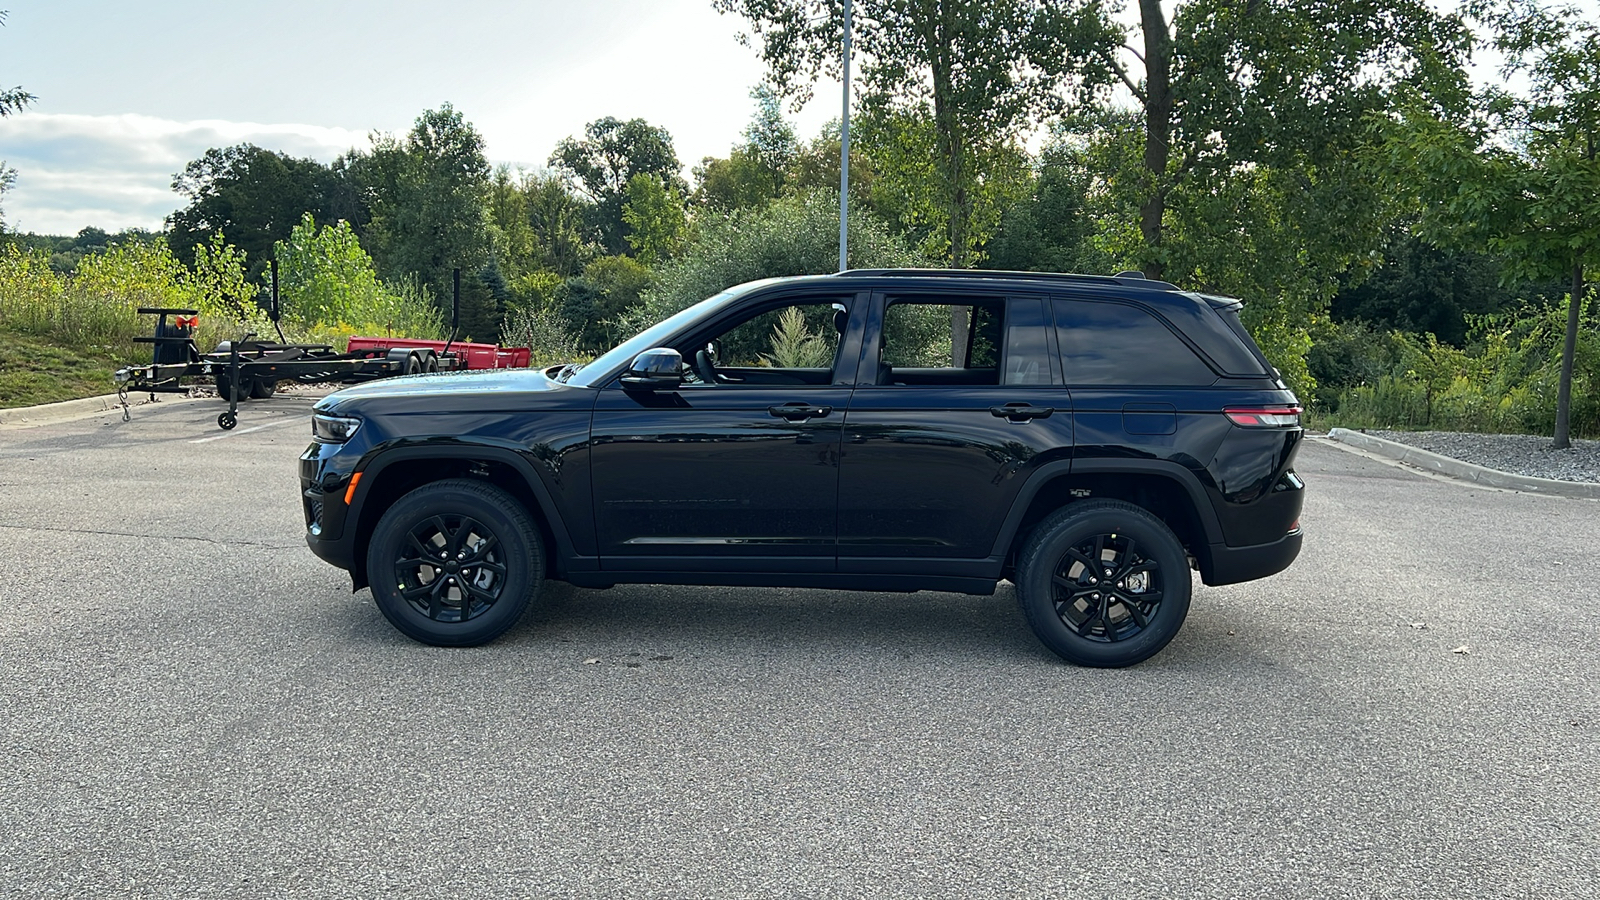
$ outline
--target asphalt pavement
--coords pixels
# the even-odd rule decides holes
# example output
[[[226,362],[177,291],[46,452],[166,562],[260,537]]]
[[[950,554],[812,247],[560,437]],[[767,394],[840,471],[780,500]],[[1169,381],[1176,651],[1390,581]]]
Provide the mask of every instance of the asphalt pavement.
[[[237,431],[216,430],[217,400],[178,401],[0,434],[0,897],[1219,897],[1600,897],[1600,691],[1596,691],[1600,504],[1463,486],[1311,441],[1297,465],[1307,483],[1305,552],[1288,572],[1254,584],[1197,589],[1188,623],[1165,652],[1129,671],[1090,671],[1060,663],[1030,635],[1007,584],[993,596],[645,586],[562,591],[493,646],[452,651],[413,644],[304,546],[294,460],[308,442],[307,397],[245,403]]]

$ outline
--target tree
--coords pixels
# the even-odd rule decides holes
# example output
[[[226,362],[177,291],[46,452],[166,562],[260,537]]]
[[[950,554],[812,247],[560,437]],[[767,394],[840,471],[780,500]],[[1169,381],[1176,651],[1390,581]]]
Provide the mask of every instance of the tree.
[[[838,270],[838,193],[820,190],[784,197],[764,208],[739,210],[724,218],[699,223],[696,235],[681,255],[659,271],[654,286],[644,293],[644,302],[629,324],[638,329],[734,285],[763,278],[807,274],[828,274]],[[927,262],[883,221],[865,209],[852,205],[849,218],[849,262],[852,267],[907,267]]]
[[[647,267],[654,266],[676,255],[681,248],[688,226],[682,198],[675,186],[663,183],[658,177],[640,173],[629,180],[625,196],[623,218],[629,229],[627,240],[639,261]]]
[[[1132,197],[1138,213],[1137,262],[1150,278],[1166,277],[1169,268],[1187,275],[1197,262],[1174,258],[1168,240],[1170,231],[1202,227],[1202,212],[1240,176],[1266,166],[1279,170],[1305,193],[1319,193],[1310,208],[1337,209],[1322,225],[1351,221],[1353,228],[1336,228],[1331,237],[1361,230],[1355,245],[1374,238],[1372,207],[1358,188],[1359,149],[1368,115],[1389,108],[1396,84],[1429,81],[1433,89],[1458,89],[1461,78],[1458,61],[1469,39],[1456,18],[1438,16],[1422,0],[1376,3],[1371,0],[1336,0],[1313,4],[1290,0],[1189,0],[1168,14],[1161,0],[1138,0],[1140,48],[1120,53],[1099,44],[1100,60],[1136,100],[1139,115],[1125,160],[1133,163],[1115,176]]]
[[[1413,234],[1414,221],[1402,221],[1392,226],[1382,248],[1383,263],[1368,276],[1342,289],[1331,299],[1330,314],[1338,320],[1363,322],[1381,331],[1398,330],[1414,333],[1431,333],[1453,346],[1462,347],[1467,343],[1469,318],[1503,311],[1516,306],[1512,298],[1540,296],[1549,293],[1546,284],[1518,284],[1515,293],[1502,284],[1500,264],[1481,246],[1473,248],[1436,246]]]
[[[492,246],[488,208],[490,168],[483,151],[483,137],[449,104],[423,113],[403,140],[386,134],[376,137],[371,154],[352,161],[352,175],[364,190],[372,219],[363,238],[385,280],[397,283],[414,277],[430,292],[442,309],[447,307],[452,289],[452,270],[475,271],[490,262]]]
[[[330,221],[330,205],[338,178],[328,167],[312,159],[299,159],[247,143],[220,149],[214,147],[173,176],[172,189],[189,200],[188,205],[167,217],[168,241],[180,259],[191,260],[197,247],[219,235],[246,253],[249,277],[255,281],[266,267],[274,243],[286,239],[307,212],[324,222]]]
[[[373,262],[346,221],[319,226],[308,212],[285,239],[275,245],[273,253],[279,264],[284,318],[292,327],[345,329],[377,324],[393,334],[416,338],[442,337],[439,312],[419,296],[391,289],[380,281]]]
[[[37,98],[19,86],[6,89],[0,89],[0,118],[15,114],[23,110]],[[0,9],[0,27],[4,24],[8,11]]]
[[[1436,15],[1423,0],[1378,3],[1371,0],[1190,0],[1177,4],[1138,0],[1138,20],[1122,50],[1101,48],[1099,61],[1133,98],[1134,106],[1093,108],[1066,125],[1088,145],[1088,161],[1097,178],[1089,193],[1094,219],[1103,224],[1096,239],[1120,264],[1191,288],[1246,297],[1245,323],[1290,384],[1310,396],[1314,386],[1304,362],[1311,322],[1323,314],[1332,295],[1376,264],[1387,224],[1399,213],[1389,193],[1371,189],[1382,135],[1370,126],[1404,91],[1415,90],[1454,104],[1466,82],[1460,63],[1471,40],[1458,17]]]
[[[750,94],[757,103],[757,111],[743,133],[744,141],[734,147],[726,160],[707,156],[694,171],[698,184],[694,197],[699,205],[722,211],[763,205],[782,195],[792,178],[792,171],[802,150],[792,126],[783,116],[779,99],[769,86],[759,84]],[[837,145],[834,153],[837,167]]]
[[[1099,73],[1081,65],[1097,46],[1114,43],[1115,33],[1097,2],[1065,0],[863,0],[854,5],[854,39],[861,56],[863,105],[885,134],[878,147],[904,146],[905,138],[915,137],[926,153],[901,157],[880,168],[880,178],[900,178],[913,217],[933,224],[951,266],[964,267],[972,261],[985,235],[973,228],[991,158],[1011,152],[1022,130],[1060,107],[1059,88],[1067,77],[1096,77]],[[836,0],[713,0],[717,11],[742,15],[762,42],[761,53],[774,86],[781,95],[805,99],[817,75],[838,70],[843,5]],[[932,184],[931,194],[920,189],[918,181]]]
[[[589,123],[583,139],[566,138],[559,142],[548,163],[570,174],[575,180],[575,185],[592,204],[592,222],[598,231],[604,252],[615,254],[628,252],[627,227],[622,215],[628,183],[637,174],[653,175],[679,189],[680,195],[688,193],[680,172],[681,167],[666,129],[653,126],[638,118],[626,121],[607,116]]]
[[[638,307],[642,295],[654,281],[651,271],[639,261],[626,256],[601,256],[590,263],[579,277],[567,279],[557,293],[558,306],[567,332],[581,348],[598,352],[613,346],[624,335],[619,333],[630,312]]]
[[[966,164],[970,182],[961,188],[963,224],[958,230],[965,238],[952,231],[948,184],[940,170],[937,127],[932,120],[914,111],[877,106],[868,108],[858,121],[856,145],[873,164],[875,176],[868,192],[870,206],[899,230],[913,237],[928,257],[949,259],[952,266],[963,267],[980,262],[984,248],[996,232],[1005,211],[1024,201],[1031,185],[1030,161],[1019,140],[1001,142],[970,156]],[[959,245],[966,248],[961,254],[954,252]]]
[[[817,137],[799,146],[786,181],[789,191],[795,194],[803,194],[818,191],[838,191],[841,180],[841,123],[838,118],[825,123]],[[873,160],[862,153],[859,141],[852,141],[849,165],[850,176],[849,193],[852,202],[868,208],[881,217],[886,217],[882,211],[872,207],[872,199],[877,180],[877,175]]]
[[[16,170],[6,165],[4,161],[0,159],[0,233],[4,233],[6,229],[4,218],[3,202],[4,196],[14,185],[16,178]]]
[[[536,240],[529,217],[527,196],[522,187],[529,177],[525,172],[514,177],[510,166],[502,164],[495,167],[490,178],[487,207],[494,255],[501,267],[513,277],[537,267],[535,261],[538,255]]]
[[[546,174],[537,174],[529,177],[522,186],[529,221],[539,256],[539,267],[564,277],[577,275],[597,253],[590,228],[586,225],[592,204],[574,193],[563,178]]]
[[[1065,272],[1108,272],[1112,262],[1091,245],[1095,227],[1090,214],[1088,194],[1092,178],[1080,151],[1068,142],[1059,140],[1044,146],[1036,163],[1028,194],[1003,210],[997,230],[986,248],[986,265],[999,269]]]
[[[1416,191],[1427,215],[1422,224],[1428,237],[1447,244],[1482,244],[1501,257],[1503,278],[1571,278],[1556,405],[1552,448],[1569,448],[1572,379],[1580,319],[1587,290],[1586,271],[1600,264],[1600,158],[1600,27],[1566,7],[1548,7],[1535,0],[1480,0],[1468,8],[1493,31],[1492,43],[1506,58],[1505,74],[1525,73],[1529,89],[1521,96],[1494,88],[1477,97],[1478,117],[1463,128],[1421,102],[1412,103],[1396,127],[1393,159],[1399,183]]]

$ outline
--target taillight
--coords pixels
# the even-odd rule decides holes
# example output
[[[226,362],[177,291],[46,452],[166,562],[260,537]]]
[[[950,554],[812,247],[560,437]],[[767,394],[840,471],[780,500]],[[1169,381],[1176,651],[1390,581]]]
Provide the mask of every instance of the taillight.
[[[1253,408],[1228,408],[1223,411],[1233,423],[1242,427],[1261,428],[1286,428],[1299,426],[1302,408],[1295,406],[1274,406]]]

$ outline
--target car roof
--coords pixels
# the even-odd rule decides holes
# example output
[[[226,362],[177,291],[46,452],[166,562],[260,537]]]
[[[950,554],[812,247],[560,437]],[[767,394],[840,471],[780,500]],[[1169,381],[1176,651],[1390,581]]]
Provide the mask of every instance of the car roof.
[[[1142,273],[1128,271],[1112,276],[1006,270],[907,268],[877,268],[873,269],[852,269],[841,272],[833,277],[844,278],[860,277],[865,278],[926,279],[940,282],[959,281],[1006,281],[1034,283],[1133,287],[1147,290],[1178,291],[1176,286],[1167,282],[1146,278]]]

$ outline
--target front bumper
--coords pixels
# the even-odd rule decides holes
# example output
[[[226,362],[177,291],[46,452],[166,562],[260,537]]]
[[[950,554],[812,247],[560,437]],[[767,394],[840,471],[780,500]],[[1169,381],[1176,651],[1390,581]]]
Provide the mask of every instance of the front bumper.
[[[340,445],[314,443],[300,456],[299,473],[307,544],[315,555],[335,566],[352,572],[355,567],[354,539],[356,528],[346,526],[350,510],[345,500],[355,462],[348,455],[340,453]]]

